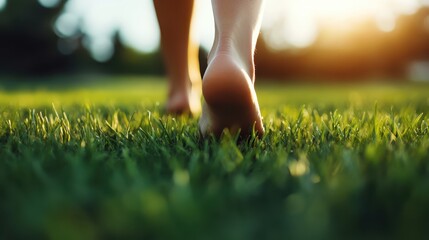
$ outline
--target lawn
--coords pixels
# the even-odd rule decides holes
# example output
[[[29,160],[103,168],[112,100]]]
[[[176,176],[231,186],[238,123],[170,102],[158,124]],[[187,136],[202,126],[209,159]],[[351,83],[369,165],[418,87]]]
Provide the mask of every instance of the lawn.
[[[200,139],[195,118],[173,117],[162,114],[166,85],[164,79],[129,77],[86,77],[75,79],[68,77],[66,82],[53,78],[38,83],[28,80],[23,82],[1,81],[0,89],[0,239],[136,239],[318,239],[420,239],[429,236],[429,85],[420,84],[312,85],[284,85],[271,83],[259,84],[257,88],[267,134],[261,139],[252,138],[237,143],[236,137],[227,134],[221,139]]]

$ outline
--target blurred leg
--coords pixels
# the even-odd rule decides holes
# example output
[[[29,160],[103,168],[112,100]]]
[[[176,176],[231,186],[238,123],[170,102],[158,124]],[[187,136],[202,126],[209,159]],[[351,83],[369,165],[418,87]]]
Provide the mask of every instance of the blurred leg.
[[[200,112],[201,108],[200,97],[201,99],[201,78],[199,69],[198,54],[198,44],[193,41],[192,36],[192,22],[194,7],[194,0],[154,0],[154,4],[161,32],[161,43],[166,67],[169,79],[169,89],[167,105],[167,112],[177,114],[187,113],[196,114]]]
[[[226,127],[231,131],[235,132],[241,129],[241,135],[249,135],[253,127],[259,136],[264,133],[259,107],[254,87],[255,76],[254,57],[253,59],[257,39],[259,34],[262,15],[263,0],[212,0],[213,10],[215,21],[215,40],[208,59],[208,67],[204,76],[202,89],[205,102],[201,119],[199,125],[203,136],[212,133],[219,136]]]

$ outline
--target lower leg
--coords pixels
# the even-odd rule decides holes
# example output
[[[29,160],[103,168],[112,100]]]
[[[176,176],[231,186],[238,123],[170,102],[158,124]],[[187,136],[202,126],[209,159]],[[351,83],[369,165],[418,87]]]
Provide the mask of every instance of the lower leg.
[[[253,128],[260,136],[264,131],[258,103],[254,86],[255,75],[254,60],[254,54],[257,38],[259,34],[261,20],[263,0],[212,0],[213,9],[216,27],[215,41],[208,58],[208,67],[204,76],[203,83],[203,92],[205,103],[202,116],[200,120],[200,129],[203,135],[211,133],[219,136],[225,128],[233,132],[241,130],[242,135],[248,135]]]
[[[188,113],[195,114],[199,112],[201,107],[200,99],[201,93],[201,81],[198,58],[198,45],[192,37],[192,22],[194,7],[194,0],[154,0],[154,4],[161,32],[161,43],[164,56],[164,60],[168,74],[169,80],[169,89],[167,105],[167,112],[175,114]]]

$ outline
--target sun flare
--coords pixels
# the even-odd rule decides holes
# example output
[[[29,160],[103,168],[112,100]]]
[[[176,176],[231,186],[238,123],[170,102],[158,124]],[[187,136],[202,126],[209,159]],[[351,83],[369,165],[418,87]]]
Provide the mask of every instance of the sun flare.
[[[310,46],[316,39],[321,29],[328,29],[339,34],[342,31],[350,31],[362,27],[362,23],[366,21],[374,21],[380,31],[388,32],[394,30],[397,17],[404,14],[413,14],[423,5],[429,5],[428,0],[320,0],[272,0],[267,5],[266,15],[264,21],[264,28],[268,30],[265,34],[271,46],[275,48],[296,47],[300,48]]]

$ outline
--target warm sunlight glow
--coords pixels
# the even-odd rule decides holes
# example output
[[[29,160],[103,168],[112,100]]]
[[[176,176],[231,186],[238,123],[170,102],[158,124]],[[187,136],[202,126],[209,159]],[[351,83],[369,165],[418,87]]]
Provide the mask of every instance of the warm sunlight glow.
[[[262,25],[262,34],[268,45],[274,49],[305,48],[313,45],[318,39],[321,34],[329,32],[329,38],[335,39],[339,35],[345,35],[364,29],[369,20],[380,32],[391,32],[395,30],[397,17],[406,14],[414,14],[421,6],[429,6],[429,0],[267,0],[265,5],[264,18]],[[66,37],[82,31],[86,36],[84,44],[95,58],[101,61],[106,60],[113,52],[112,38],[117,31],[121,40],[124,44],[142,52],[148,52],[155,51],[159,46],[159,32],[153,7],[152,0],[69,0],[66,4],[63,15],[58,18],[54,25],[57,36]],[[196,23],[195,29],[201,44],[207,49],[211,47],[214,34],[214,26],[210,0],[197,0]],[[48,7],[57,4],[59,0],[37,0],[44,6]],[[5,4],[7,0],[0,0],[0,10]]]
[[[339,34],[343,31],[350,31],[354,29],[361,28],[363,23],[369,21],[374,21],[380,31],[389,32],[394,30],[397,17],[404,14],[413,14],[424,4],[426,4],[427,0],[320,0],[272,0],[267,5],[266,13],[263,26],[266,30],[265,37],[270,46],[276,49],[292,47],[302,48],[307,47],[314,43],[322,29],[329,29],[330,32],[336,32]]]

